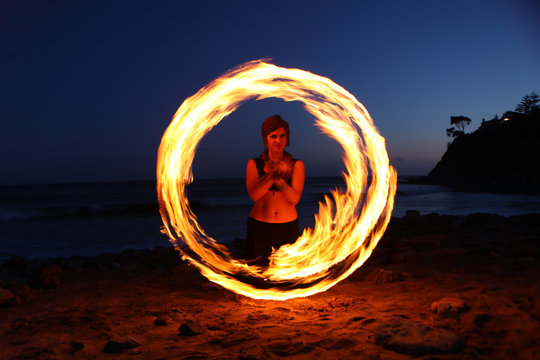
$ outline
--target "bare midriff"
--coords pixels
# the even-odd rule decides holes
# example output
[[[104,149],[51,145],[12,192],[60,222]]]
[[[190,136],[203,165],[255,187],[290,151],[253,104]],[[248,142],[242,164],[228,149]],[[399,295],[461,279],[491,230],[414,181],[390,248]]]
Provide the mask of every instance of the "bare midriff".
[[[259,199],[255,202],[249,216],[256,220],[269,223],[287,223],[296,220],[298,216],[295,206],[288,202],[284,196],[278,191],[273,191],[269,190]]]

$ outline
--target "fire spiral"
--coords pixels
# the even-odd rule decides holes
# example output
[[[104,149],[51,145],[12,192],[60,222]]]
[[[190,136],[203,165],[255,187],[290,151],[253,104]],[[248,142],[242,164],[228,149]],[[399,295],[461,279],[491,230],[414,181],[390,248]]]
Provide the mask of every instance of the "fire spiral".
[[[162,138],[158,153],[157,174],[157,187],[164,230],[182,256],[199,269],[209,280],[235,292],[252,298],[282,300],[311,295],[328,289],[351,274],[366,261],[377,244],[390,220],[396,187],[396,172],[389,164],[384,139],[377,131],[368,112],[354,96],[329,79],[306,71],[279,67],[262,61],[252,61],[244,64],[224,74],[184,101],[177,111]],[[184,188],[193,181],[191,169],[197,145],[206,133],[248,99],[258,100],[272,97],[280,98],[286,101],[301,101],[307,111],[315,117],[315,125],[342,145],[344,152],[343,159],[346,169],[343,175],[347,188],[346,192],[332,191],[319,206],[313,229],[306,229],[294,244],[287,244],[273,251],[267,269],[247,264],[245,260],[232,258],[226,247],[205,234],[190,208]]]

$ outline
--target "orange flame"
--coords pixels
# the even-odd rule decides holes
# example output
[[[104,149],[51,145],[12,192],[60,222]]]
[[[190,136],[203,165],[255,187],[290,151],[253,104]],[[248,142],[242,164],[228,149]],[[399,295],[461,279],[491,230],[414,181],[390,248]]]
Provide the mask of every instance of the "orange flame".
[[[237,293],[253,298],[280,300],[311,295],[328,289],[351,274],[365,262],[377,244],[390,220],[396,188],[396,172],[389,164],[384,138],[379,135],[368,112],[355,97],[329,79],[302,70],[282,68],[262,61],[254,61],[243,64],[218,78],[184,101],[174,116],[161,141],[158,156],[157,172],[160,209],[166,232],[183,257],[198,268],[209,280]],[[325,197],[325,203],[319,203],[319,212],[315,217],[314,229],[307,228],[294,244],[285,245],[273,251],[268,268],[262,268],[247,264],[245,260],[232,258],[226,247],[207,236],[197,222],[185,194],[185,186],[192,182],[191,168],[197,145],[205,134],[248,99],[260,99],[275,97],[288,101],[302,101],[307,111],[315,117],[315,124],[343,146],[346,171],[343,175],[347,186],[345,194],[332,191],[332,198]],[[180,248],[180,240],[189,247]]]

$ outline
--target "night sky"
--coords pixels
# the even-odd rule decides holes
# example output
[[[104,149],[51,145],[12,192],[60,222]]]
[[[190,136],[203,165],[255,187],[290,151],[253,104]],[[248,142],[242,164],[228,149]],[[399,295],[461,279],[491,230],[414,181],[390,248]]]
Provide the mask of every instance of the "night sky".
[[[533,0],[369,1],[100,1],[43,1],[0,1],[0,120],[0,184],[17,184],[141,180],[154,180],[157,151],[162,136],[177,108],[186,98],[229,69],[251,60],[269,58],[278,66],[302,69],[327,77],[345,88],[366,106],[381,134],[385,137],[390,158],[399,175],[427,175],[446,149],[450,115],[466,115],[473,120],[467,131],[476,129],[481,121],[514,109],[524,95],[540,90],[540,8]],[[306,176],[339,175],[342,167],[340,144],[320,133],[301,103],[285,103],[280,98],[246,103],[204,137],[198,148],[193,169],[195,178],[244,177],[246,160],[261,153],[260,123],[269,115],[280,114],[291,124],[291,153],[306,162]]]

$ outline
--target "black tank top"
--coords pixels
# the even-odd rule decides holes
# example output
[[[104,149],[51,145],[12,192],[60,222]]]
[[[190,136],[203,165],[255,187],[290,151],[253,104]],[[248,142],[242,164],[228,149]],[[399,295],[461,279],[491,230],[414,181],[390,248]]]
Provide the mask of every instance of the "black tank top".
[[[283,161],[287,163],[289,170],[281,176],[285,182],[289,185],[291,185],[292,175],[294,168],[297,159],[292,158],[290,154],[284,151],[284,157]],[[268,158],[266,149],[261,156],[257,158],[253,158],[257,167],[258,173],[259,178],[267,174],[264,170],[265,166],[265,159],[269,159]],[[279,189],[273,184],[269,191],[279,191]]]

